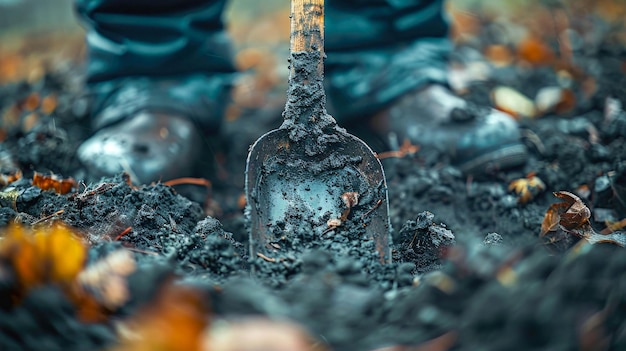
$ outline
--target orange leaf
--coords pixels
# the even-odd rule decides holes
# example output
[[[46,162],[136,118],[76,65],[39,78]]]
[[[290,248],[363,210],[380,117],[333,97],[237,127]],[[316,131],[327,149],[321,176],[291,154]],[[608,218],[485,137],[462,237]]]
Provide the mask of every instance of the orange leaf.
[[[504,45],[489,45],[485,50],[485,56],[492,62],[496,65],[503,66],[510,64],[512,62],[513,56],[510,49]]]
[[[75,236],[69,227],[60,224],[56,224],[49,228],[43,228],[34,230],[15,225],[9,226],[5,231],[4,239],[0,243],[0,256],[12,264],[19,282],[20,287],[23,292],[34,287],[48,283],[58,283],[62,285],[70,285],[84,266],[87,253],[85,245]]]
[[[550,206],[546,212],[541,227],[541,232],[540,236],[544,237],[543,236],[549,232],[556,230],[560,221],[560,215],[566,211],[569,206],[567,203],[555,203]]]
[[[69,192],[74,188],[78,186],[76,182],[73,178],[62,179],[55,175],[44,175],[40,173],[35,172],[33,176],[32,184],[44,190],[53,190],[59,194],[65,194]]]
[[[545,190],[545,185],[542,180],[533,173],[529,173],[525,178],[522,178],[511,181],[508,188],[509,191],[514,191],[518,196],[518,203],[524,204],[533,199],[536,195]]]
[[[536,38],[527,38],[519,43],[517,50],[520,58],[534,65],[546,65],[552,63],[556,57],[553,51],[550,47],[540,40]]]
[[[200,294],[190,288],[174,284],[170,281],[167,281],[154,301],[144,308],[130,321],[125,325],[130,329],[130,333],[123,335],[120,344],[112,350],[116,351],[150,351],[154,350],[167,351],[202,351],[202,336],[209,323],[208,308],[202,299]]]

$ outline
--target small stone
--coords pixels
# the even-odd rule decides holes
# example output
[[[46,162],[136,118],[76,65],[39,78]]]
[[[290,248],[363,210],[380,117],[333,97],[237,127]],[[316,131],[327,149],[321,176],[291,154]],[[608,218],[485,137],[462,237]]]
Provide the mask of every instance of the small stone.
[[[494,232],[486,235],[484,239],[483,244],[487,246],[499,246],[503,244],[503,237],[499,234]]]

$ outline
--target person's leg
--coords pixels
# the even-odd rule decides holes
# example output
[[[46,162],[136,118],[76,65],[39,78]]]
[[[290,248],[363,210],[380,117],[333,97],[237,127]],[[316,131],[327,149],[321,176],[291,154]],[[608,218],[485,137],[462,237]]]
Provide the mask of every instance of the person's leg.
[[[408,92],[429,83],[447,84],[447,60],[452,47],[449,38],[449,25],[443,8],[444,0],[327,0],[325,46],[328,57],[325,64],[328,94],[332,108],[341,119],[350,119],[365,115],[371,115],[372,111],[381,109]]]
[[[370,117],[369,123],[394,139],[409,139],[423,148],[443,152],[462,170],[469,173],[483,173],[487,167],[502,168],[520,165],[525,161],[526,154],[516,122],[510,116],[485,108],[471,107],[448,88],[448,59],[452,46],[449,36],[449,26],[443,0],[327,0],[326,21],[326,78],[330,112],[345,126],[363,125],[363,119]]]
[[[82,21],[87,28],[88,60],[88,82],[92,83],[111,80],[115,78],[141,75],[150,76],[162,76],[193,73],[235,72],[230,51],[230,42],[225,31],[221,16],[227,0],[77,0],[76,7]]]
[[[221,18],[226,0],[76,0],[77,11],[87,30],[88,59],[87,64],[87,83],[92,99],[92,116],[94,129],[98,131],[79,148],[78,155],[93,175],[109,175],[123,170],[129,172],[136,182],[144,182],[192,175],[202,135],[217,133],[229,95],[236,70],[232,60],[230,43]]]

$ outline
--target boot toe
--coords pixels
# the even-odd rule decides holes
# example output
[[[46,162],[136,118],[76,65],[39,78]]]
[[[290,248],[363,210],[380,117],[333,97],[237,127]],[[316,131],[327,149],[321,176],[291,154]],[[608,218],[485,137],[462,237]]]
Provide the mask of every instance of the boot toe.
[[[130,118],[124,120],[114,125],[100,130],[80,146],[77,152],[78,157],[90,173],[95,176],[109,176],[123,171],[129,174],[133,182],[140,183],[147,183],[159,180],[165,180],[192,175],[194,171],[194,165],[199,153],[200,137],[193,124],[184,117],[153,113],[144,111]]]
[[[388,113],[391,131],[396,139],[408,139],[413,143],[418,144],[424,152],[432,152],[447,155],[452,164],[467,174],[486,174],[498,170],[511,168],[523,165],[526,161],[527,153],[525,146],[521,142],[521,135],[516,121],[509,115],[491,108],[480,107],[467,103],[441,87],[433,87],[421,91],[414,95],[410,95],[389,109]]]

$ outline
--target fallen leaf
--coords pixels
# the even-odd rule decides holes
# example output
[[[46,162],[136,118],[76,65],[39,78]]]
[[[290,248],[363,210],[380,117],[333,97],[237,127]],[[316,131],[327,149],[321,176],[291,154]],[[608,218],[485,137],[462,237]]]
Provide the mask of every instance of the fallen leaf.
[[[70,228],[59,223],[55,223],[50,227],[44,227],[36,229],[32,229],[16,225],[12,225],[4,229],[3,239],[0,243],[0,257],[9,262],[15,271],[20,291],[25,292],[33,288],[44,284],[55,283],[69,287],[82,269],[86,260],[87,252],[86,247]]]
[[[40,105],[41,112],[45,114],[50,114],[56,109],[57,105],[57,100],[55,95],[51,94],[43,98]]]
[[[532,100],[518,91],[512,88],[504,86],[494,88],[491,94],[494,105],[496,108],[515,117],[535,117],[537,113],[534,103]]]
[[[549,46],[539,39],[533,37],[529,37],[519,42],[517,49],[517,53],[520,59],[524,60],[533,65],[546,65],[551,64],[554,60],[556,56],[553,51]]]
[[[518,203],[525,204],[531,200],[540,193],[545,190],[546,187],[542,180],[533,173],[531,173],[524,178],[517,179],[510,182],[509,185],[508,190],[516,193],[518,197]]]
[[[544,87],[539,90],[535,98],[535,104],[538,112],[544,114],[550,112],[554,112],[558,114],[564,114],[572,110],[576,104],[576,98],[574,94],[570,89],[566,89],[556,86],[547,86],[549,87]]]
[[[560,219],[561,214],[565,212],[570,206],[566,203],[556,203],[551,205],[546,212],[541,227],[541,236],[545,236],[544,235],[551,231],[555,231],[559,225]]]
[[[570,230],[579,228],[588,223],[591,216],[591,213],[589,209],[579,197],[567,191],[560,191],[553,194],[563,200],[570,205],[566,212],[562,214],[559,224],[565,228]]]
[[[0,186],[5,186],[13,182],[22,178],[22,172],[19,170],[16,171],[8,174],[0,174]]]
[[[40,173],[35,172],[33,176],[32,184],[38,187],[43,190],[53,190],[59,194],[65,194],[69,192],[73,189],[77,187],[77,182],[72,178],[62,179],[55,175],[44,175]]]
[[[542,223],[540,236],[543,237],[552,232],[551,240],[561,240],[564,235],[572,235],[581,238],[591,244],[606,243],[614,244],[622,247],[626,247],[626,233],[620,232],[613,232],[608,234],[598,233],[593,229],[589,220],[591,216],[591,212],[579,197],[567,191],[561,191],[553,193],[564,202],[552,204],[546,212]]]
[[[202,351],[203,336],[206,329],[209,325],[209,309],[199,292],[185,286],[174,284],[173,280],[169,280],[162,285],[155,299],[144,307],[132,318],[121,325],[120,340],[119,344],[111,349],[113,351]]]
[[[489,45],[485,50],[485,57],[491,61],[491,62],[497,66],[505,66],[510,64],[513,60],[513,55],[511,51],[508,46],[502,45]]]

